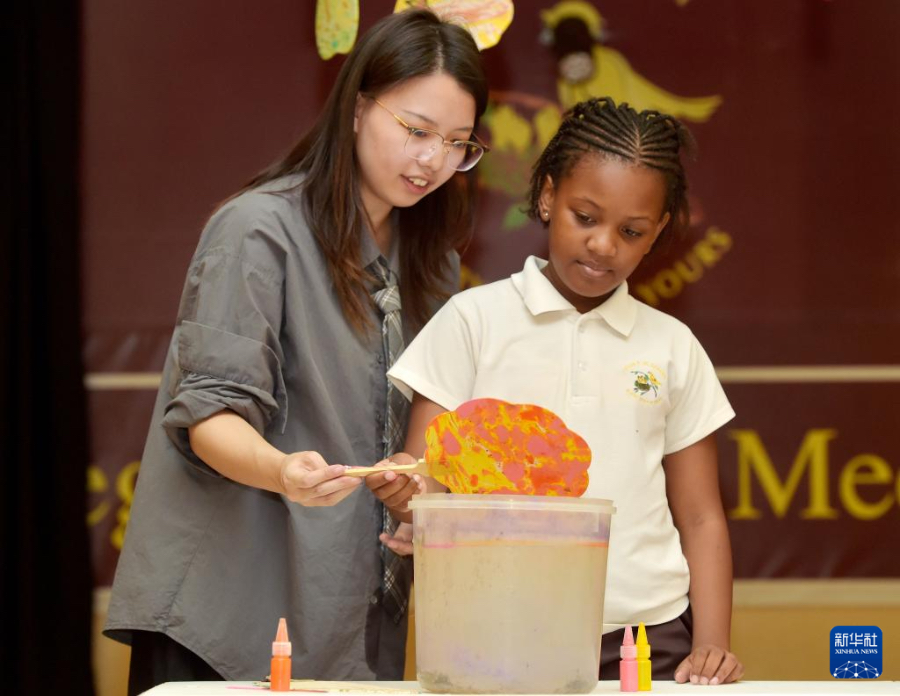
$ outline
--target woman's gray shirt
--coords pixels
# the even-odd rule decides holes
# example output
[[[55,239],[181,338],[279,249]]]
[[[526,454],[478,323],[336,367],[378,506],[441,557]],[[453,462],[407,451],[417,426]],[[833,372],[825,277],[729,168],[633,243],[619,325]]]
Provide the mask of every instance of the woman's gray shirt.
[[[130,643],[130,630],[161,631],[201,657],[227,679],[261,679],[267,674],[278,617],[288,617],[295,677],[337,680],[401,679],[407,622],[394,625],[378,603],[382,566],[377,536],[381,529],[381,505],[364,485],[336,506],[306,508],[276,494],[238,484],[217,474],[191,452],[186,428],[226,408],[241,415],[274,446],[284,452],[315,450],[330,464],[369,465],[380,459],[386,395],[385,362],[379,329],[361,338],[345,320],[324,259],[303,214],[297,178],[285,178],[241,195],[224,205],[208,222],[190,266],[145,449],[124,547],[117,569],[105,633]],[[361,245],[364,266],[375,260],[380,252],[368,234]],[[458,257],[453,253],[452,291],[458,281]],[[380,315],[372,308],[373,327],[380,326]],[[397,271],[396,243],[389,264]]]

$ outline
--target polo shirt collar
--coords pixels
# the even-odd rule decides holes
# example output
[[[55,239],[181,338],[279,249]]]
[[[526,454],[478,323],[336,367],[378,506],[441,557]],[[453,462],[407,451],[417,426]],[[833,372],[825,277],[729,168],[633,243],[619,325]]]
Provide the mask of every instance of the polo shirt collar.
[[[553,311],[576,311],[572,304],[559,293],[542,271],[548,262],[534,256],[529,256],[522,271],[513,275],[511,279],[514,286],[521,295],[526,306],[534,316]],[[583,316],[595,316],[602,319],[613,329],[624,336],[628,336],[634,327],[637,311],[636,301],[629,295],[627,283],[623,282],[605,302]]]

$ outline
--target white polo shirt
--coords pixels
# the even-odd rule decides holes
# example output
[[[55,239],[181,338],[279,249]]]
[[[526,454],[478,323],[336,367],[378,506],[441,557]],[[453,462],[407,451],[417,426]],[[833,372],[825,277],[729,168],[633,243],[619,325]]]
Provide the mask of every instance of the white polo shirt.
[[[587,441],[593,454],[586,497],[611,499],[617,509],[611,528],[604,616],[604,633],[637,622],[654,625],[674,619],[688,607],[689,572],[667,502],[662,458],[707,437],[734,416],[710,361],[697,339],[683,323],[632,298],[624,282],[604,304],[582,315],[552,286],[541,270],[548,262],[530,256],[523,270],[507,279],[465,291],[452,297],[416,337],[388,374],[409,399],[414,391],[450,410],[470,399],[488,397],[519,403],[532,403],[552,410]]]

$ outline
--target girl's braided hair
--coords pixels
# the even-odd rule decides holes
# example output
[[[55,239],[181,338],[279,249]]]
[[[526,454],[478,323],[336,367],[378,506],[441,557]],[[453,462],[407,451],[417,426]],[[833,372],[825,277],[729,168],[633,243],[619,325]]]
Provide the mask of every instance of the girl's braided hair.
[[[626,103],[617,105],[609,96],[580,102],[565,114],[558,130],[545,149],[533,169],[530,185],[528,216],[541,222],[539,203],[542,188],[548,176],[557,185],[583,157],[591,154],[657,170],[665,177],[666,197],[664,212],[670,213],[670,219],[658,239],[676,237],[683,233],[689,222],[686,175],[680,156],[683,151],[693,154],[694,142],[688,130],[674,117],[652,110],[638,112]]]

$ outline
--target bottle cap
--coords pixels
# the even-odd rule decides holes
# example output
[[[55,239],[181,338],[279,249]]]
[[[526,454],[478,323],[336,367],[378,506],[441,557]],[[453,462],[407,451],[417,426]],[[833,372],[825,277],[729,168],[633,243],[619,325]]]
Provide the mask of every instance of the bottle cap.
[[[648,641],[644,623],[639,623],[638,633],[636,641],[637,657],[639,659],[649,659],[651,654],[651,647]]]
[[[623,642],[620,648],[620,655],[621,659],[636,659],[637,655],[637,649],[634,642],[632,628],[629,624],[625,630]]]
[[[291,644],[288,639],[288,632],[285,618],[280,618],[278,626],[275,640],[272,645],[272,656],[291,656]]]

